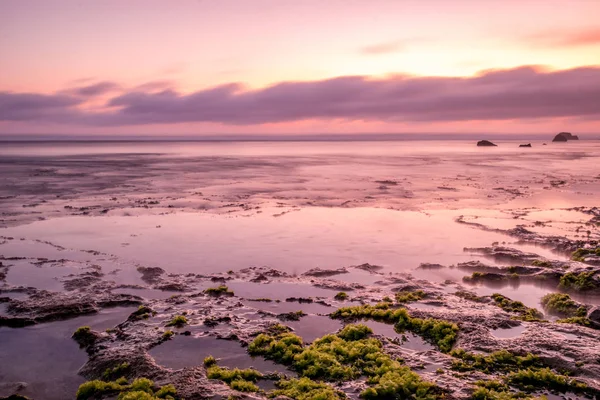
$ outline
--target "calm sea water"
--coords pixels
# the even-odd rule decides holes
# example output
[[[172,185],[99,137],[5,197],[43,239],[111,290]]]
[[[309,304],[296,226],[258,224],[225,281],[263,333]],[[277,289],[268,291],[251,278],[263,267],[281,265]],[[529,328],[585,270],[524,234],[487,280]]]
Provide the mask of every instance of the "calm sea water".
[[[524,154],[547,154],[571,152],[600,152],[600,140],[586,140],[564,143],[553,143],[549,141],[526,141],[504,140],[494,141],[499,147],[477,147],[474,140],[409,140],[405,141],[300,141],[296,142],[266,141],[225,141],[221,142],[201,141],[162,141],[158,142],[148,141],[100,141],[88,142],[80,141],[74,142],[66,141],[44,142],[0,142],[0,156],[51,156],[105,154],[162,154],[178,156],[203,156],[210,155],[233,156],[245,156],[328,155],[339,155],[358,154],[368,156],[427,155],[460,154],[469,155],[485,153],[495,155]],[[533,148],[518,148],[519,144],[531,143]]]

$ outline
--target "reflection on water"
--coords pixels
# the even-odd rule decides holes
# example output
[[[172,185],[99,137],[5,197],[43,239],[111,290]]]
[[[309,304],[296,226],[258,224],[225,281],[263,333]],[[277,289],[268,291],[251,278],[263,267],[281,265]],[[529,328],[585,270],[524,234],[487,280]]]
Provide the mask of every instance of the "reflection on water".
[[[412,271],[420,277],[441,281],[451,278],[451,272],[414,270],[422,262],[437,263],[447,265],[472,260],[473,256],[462,252],[465,246],[475,247],[488,246],[495,242],[507,240],[506,236],[497,233],[481,231],[452,221],[455,213],[442,212],[428,213],[368,208],[343,209],[313,207],[274,218],[268,211],[245,218],[216,215],[181,213],[157,216],[151,215],[132,217],[69,217],[38,222],[9,229],[12,234],[50,240],[66,247],[97,250],[119,256],[129,261],[162,267],[172,272],[206,273],[266,265],[292,273],[301,273],[313,267],[335,268],[368,263],[385,266],[387,271]],[[549,251],[538,249],[539,254],[550,256]],[[120,246],[123,241],[130,242],[127,247]],[[515,244],[516,248],[526,248]]]
[[[54,291],[62,291],[64,286],[60,279],[72,274],[81,273],[79,268],[72,266],[53,266],[46,264],[40,267],[23,260],[14,261],[7,275],[6,282],[11,285],[17,286],[32,287],[45,290]]]
[[[112,290],[112,293],[119,294],[128,294],[140,297],[146,299],[166,299],[173,296],[174,292],[168,291],[164,291],[155,289],[151,289],[139,288],[141,289],[133,288],[121,288]]]
[[[402,333],[397,333],[394,328],[394,325],[370,320],[365,320],[360,322],[366,325],[372,329],[375,334],[394,339],[400,339],[402,347],[408,349],[416,351],[426,351],[435,349],[435,347],[421,338],[421,337],[407,331]]]
[[[492,330],[492,335],[498,338],[504,338],[502,339],[511,338],[519,337],[526,328],[527,327],[521,324],[514,327],[508,328],[501,328]]]
[[[163,343],[151,349],[149,353],[155,359],[158,364],[168,368],[177,369],[188,367],[202,366],[204,358],[211,355],[218,359],[218,365],[225,367],[243,369],[252,367],[264,373],[273,372],[289,373],[284,366],[275,363],[260,357],[250,357],[247,353],[245,348],[241,347],[240,343],[235,341],[221,340],[210,337],[200,337],[200,338],[177,335],[170,340]]]
[[[13,383],[24,382],[28,385],[18,393],[37,399],[58,400],[73,398],[79,385],[86,380],[76,373],[87,360],[87,355],[70,336],[79,326],[88,325],[95,330],[102,331],[123,322],[136,307],[119,307],[104,310],[98,314],[79,317],[72,319],[41,324],[17,329],[0,327],[0,381],[6,385],[0,385],[0,396],[9,396]]]
[[[541,299],[545,294],[560,292],[556,284],[539,282],[529,282],[523,283],[516,280],[510,280],[505,282],[487,282],[483,284],[472,285],[472,290],[479,295],[490,295],[494,293],[500,293],[516,301],[520,301],[528,307],[537,308],[542,312],[541,303]],[[569,292],[569,295],[575,300],[585,304],[600,305],[600,295],[587,293],[575,292]]]
[[[303,317],[298,321],[286,321],[285,324],[294,329],[294,333],[301,337],[305,343],[310,343],[316,339],[321,337],[327,334],[334,333],[343,327],[340,321],[331,319],[329,317],[323,316],[308,315],[308,316]]]

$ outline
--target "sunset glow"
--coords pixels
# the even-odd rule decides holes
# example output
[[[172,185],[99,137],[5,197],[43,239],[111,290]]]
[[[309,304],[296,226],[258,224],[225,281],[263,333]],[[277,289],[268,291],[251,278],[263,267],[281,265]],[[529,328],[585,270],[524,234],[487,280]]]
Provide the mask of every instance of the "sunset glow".
[[[0,133],[205,134],[223,133],[484,132],[544,133],[568,129],[596,133],[600,117],[600,32],[597,21],[600,2],[584,0],[567,2],[528,0],[517,2],[493,1],[304,1],[270,0],[240,1],[103,1],[99,2],[26,0],[0,2],[0,52],[2,63],[0,78]]]

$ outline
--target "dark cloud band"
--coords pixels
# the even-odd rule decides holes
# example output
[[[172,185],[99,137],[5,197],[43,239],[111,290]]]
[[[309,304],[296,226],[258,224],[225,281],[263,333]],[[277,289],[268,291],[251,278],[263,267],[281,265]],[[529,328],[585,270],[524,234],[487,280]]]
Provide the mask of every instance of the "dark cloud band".
[[[522,67],[517,69],[488,71],[473,77],[427,77],[397,76],[378,79],[362,76],[351,76],[308,82],[283,82],[266,88],[250,90],[239,84],[230,84],[186,94],[170,90],[148,92],[138,88],[108,99],[106,111],[92,113],[79,110],[77,106],[85,102],[80,93],[48,95],[0,92],[0,120],[9,121],[38,120],[88,125],[108,126],[202,122],[243,125],[284,122],[312,119],[333,119],[395,122],[400,121],[436,121],[503,120],[562,117],[579,117],[595,120],[600,119],[600,67],[590,67],[548,72],[538,67]],[[94,94],[114,89],[117,85],[104,82],[100,86],[90,89]]]

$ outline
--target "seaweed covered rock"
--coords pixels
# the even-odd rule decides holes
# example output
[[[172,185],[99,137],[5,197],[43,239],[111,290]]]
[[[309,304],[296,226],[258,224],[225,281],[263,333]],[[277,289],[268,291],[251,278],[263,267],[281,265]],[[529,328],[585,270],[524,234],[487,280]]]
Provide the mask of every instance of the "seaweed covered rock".
[[[78,343],[81,348],[86,348],[91,346],[95,344],[97,340],[101,337],[101,334],[92,330],[88,325],[80,327],[73,333],[72,338]]]

